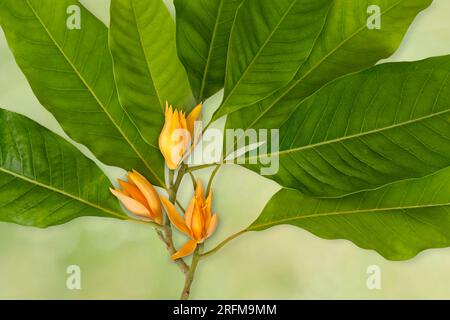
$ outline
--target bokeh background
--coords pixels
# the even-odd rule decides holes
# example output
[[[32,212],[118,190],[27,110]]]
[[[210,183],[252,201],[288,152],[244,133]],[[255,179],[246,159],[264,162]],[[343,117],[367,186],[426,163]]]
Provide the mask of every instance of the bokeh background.
[[[320,239],[301,229],[289,226],[280,226],[264,232],[245,234],[202,262],[199,267],[191,298],[200,299],[375,299],[450,298],[450,249],[429,250],[406,262],[390,262],[371,251],[360,249],[346,240],[330,241]],[[0,223],[0,299],[170,299],[177,298],[184,282],[181,273],[169,260],[167,253],[151,228],[140,224],[97,218],[79,218],[65,225],[42,230]],[[244,228],[256,218],[266,202],[279,189],[276,184],[236,166],[229,166],[221,170],[215,181],[215,208],[221,219],[218,230],[208,245],[212,246],[231,234]],[[439,55],[450,54],[450,0],[435,0],[431,7],[419,15],[407,34],[401,47],[389,61],[416,60]],[[0,29],[0,106],[27,115],[58,133],[64,135],[54,118],[40,106],[10,53],[3,34]],[[73,264],[81,266],[82,290],[67,290],[66,285],[66,268]],[[369,290],[366,285],[367,269],[371,264],[381,267],[382,285],[381,290]],[[107,24],[109,0],[82,0],[84,4]],[[116,168],[104,168],[112,178],[122,173]],[[82,147],[82,151],[89,155],[89,151]],[[171,0],[166,3],[172,8]],[[217,96],[211,104],[219,100]]]

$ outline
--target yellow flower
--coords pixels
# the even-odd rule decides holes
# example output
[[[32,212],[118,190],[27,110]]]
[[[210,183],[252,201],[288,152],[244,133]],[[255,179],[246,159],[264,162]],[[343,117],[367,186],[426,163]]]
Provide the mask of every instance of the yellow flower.
[[[122,203],[128,210],[135,214],[149,219],[161,225],[163,221],[161,202],[158,193],[148,180],[136,171],[128,172],[128,182],[119,179],[119,183],[122,189],[122,190],[109,188],[110,190]]]
[[[203,187],[200,180],[198,180],[195,194],[188,207],[183,218],[172,203],[165,197],[161,196],[161,200],[169,218],[174,225],[181,231],[191,238],[179,251],[172,256],[172,259],[175,260],[189,255],[196,249],[197,245],[205,241],[215,231],[218,221],[218,214],[211,214],[212,196],[211,191],[205,201]]]
[[[194,130],[195,123],[199,117],[202,107],[201,103],[192,110],[187,119],[184,113],[166,104],[165,117],[165,123],[163,128],[159,137],[159,148],[165,159],[167,166],[172,170],[176,169],[182,160],[186,152],[189,151],[193,138],[195,141]]]

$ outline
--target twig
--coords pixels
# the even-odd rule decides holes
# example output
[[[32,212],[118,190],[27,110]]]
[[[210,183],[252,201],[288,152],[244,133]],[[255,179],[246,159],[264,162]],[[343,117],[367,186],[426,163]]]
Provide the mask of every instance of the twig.
[[[206,191],[207,196],[210,193],[212,185],[212,183],[221,166],[220,164],[216,166],[216,167],[211,174],[210,178],[209,179]]]
[[[187,211],[185,209],[182,205],[177,199],[176,202],[176,203],[180,209],[184,212]]]
[[[163,233],[159,231],[158,234],[165,244],[168,251],[171,256],[177,252],[174,245],[172,235],[172,229],[169,220],[168,224],[167,221],[164,229],[164,233]],[[188,274],[189,270],[189,266],[187,265],[183,259],[178,259],[173,261],[175,262],[173,263],[177,264],[180,269],[185,275]]]
[[[230,236],[223,241],[215,247],[212,249],[202,254],[201,255],[202,258],[207,256],[211,255],[216,252],[223,247],[228,243],[234,239],[245,233],[249,231],[250,230],[243,230]]]
[[[189,175],[190,176],[194,191],[195,193],[197,182],[196,184],[196,179],[192,172],[190,171],[188,171]]]
[[[164,224],[163,232],[159,231],[157,232],[160,239],[164,242],[169,253],[171,255],[175,254],[177,251],[175,247],[173,242],[171,222],[167,217]],[[176,197],[178,188],[182,180],[186,167],[182,166],[179,171],[175,183],[173,180],[174,172],[169,170],[169,178],[171,185],[168,191],[169,196],[169,200],[173,203],[177,203]],[[189,273],[189,267],[183,259],[178,259],[174,261],[185,275]]]
[[[186,276],[185,283],[182,293],[180,297],[180,300],[186,300],[189,298],[190,294],[191,286],[194,279],[195,274],[201,255],[201,253],[203,249],[203,244],[199,244],[195,251],[194,252],[191,264],[189,271]]]
[[[188,172],[192,172],[203,169],[212,167],[221,164],[219,163],[209,163],[211,164],[206,164],[194,166],[188,167],[187,170]]]
[[[151,221],[141,220],[130,217],[127,217],[125,221],[129,221],[142,224],[153,227],[156,230],[162,230],[163,228],[164,227],[160,225]]]

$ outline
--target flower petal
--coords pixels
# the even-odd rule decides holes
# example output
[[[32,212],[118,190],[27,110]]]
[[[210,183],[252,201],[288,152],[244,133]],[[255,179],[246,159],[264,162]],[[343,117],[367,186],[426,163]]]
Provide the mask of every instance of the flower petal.
[[[193,253],[197,246],[197,241],[193,240],[190,240],[177,252],[173,255],[170,257],[174,260],[185,257]]]
[[[152,217],[159,223],[162,222],[162,211],[161,202],[158,194],[156,190],[146,178],[136,171],[132,171],[128,175],[130,179],[137,187],[146,199],[151,212]]]
[[[173,148],[174,142],[172,141],[173,137],[172,134],[174,130],[178,129],[178,116],[177,111],[174,112],[171,104],[170,107],[166,101],[165,119],[165,123],[159,137],[159,148],[161,152],[165,159],[167,166],[172,170],[176,169],[180,161],[181,155],[177,157],[176,152],[174,158]],[[184,152],[184,150],[181,151]]]
[[[187,118],[187,128],[189,131],[192,138],[194,135],[195,123],[198,119],[200,115],[202,108],[203,104],[201,103],[200,103],[191,111]]]
[[[205,202],[204,214],[205,224],[207,227],[210,223],[211,219],[212,201],[212,191],[210,191],[207,198]]]
[[[147,203],[146,199],[136,186],[133,184],[119,179],[118,181],[120,185],[122,188],[122,193],[133,198],[142,204],[147,207]]]
[[[195,205],[195,197],[190,201],[189,205],[186,210],[185,215],[185,219],[184,217],[185,222],[189,229],[191,229],[192,219],[193,212]]]
[[[204,195],[204,193],[202,183],[200,179],[198,177],[197,182],[197,187],[195,192],[195,196],[197,199],[199,201],[203,203]]]
[[[125,195],[121,192],[117,190],[110,188],[110,190],[120,201],[128,210],[137,215],[143,216],[144,217],[151,218],[150,211],[143,205],[134,199]]]
[[[191,237],[191,233],[189,229],[183,219],[180,215],[178,211],[175,207],[168,199],[163,196],[161,196],[161,200],[164,207],[171,222],[181,231],[190,237]]]
[[[207,229],[206,236],[205,238],[208,238],[213,234],[217,227],[218,221],[218,216],[219,215],[215,214],[211,217],[211,219],[210,223]]]
[[[165,118],[166,122],[172,118],[173,114],[173,109],[171,105],[169,106],[168,102],[166,100],[165,116]]]
[[[179,129],[187,129],[186,121],[184,116],[179,110],[175,109],[173,116],[171,120],[171,131]]]
[[[189,136],[189,140],[191,136],[189,133],[186,118],[185,114],[180,111],[179,113],[179,117],[180,127],[186,131],[186,135]]]
[[[177,110],[172,110],[171,106],[166,113],[166,121],[159,137],[159,148],[165,159],[168,167],[172,170],[176,169],[182,160],[184,154],[189,145],[189,133],[186,127],[186,121],[183,114]]]
[[[171,135],[170,130],[166,128],[166,124],[162,131],[159,138],[159,148],[164,158],[169,169],[174,170],[177,168],[179,163],[177,158],[176,156],[173,162],[172,157],[173,159],[172,146],[173,144],[171,139]]]
[[[195,203],[192,216],[192,221],[190,227],[194,239],[199,240],[203,239],[206,233],[205,232],[205,223],[203,215],[203,211],[201,207],[200,206],[198,201],[195,201]]]

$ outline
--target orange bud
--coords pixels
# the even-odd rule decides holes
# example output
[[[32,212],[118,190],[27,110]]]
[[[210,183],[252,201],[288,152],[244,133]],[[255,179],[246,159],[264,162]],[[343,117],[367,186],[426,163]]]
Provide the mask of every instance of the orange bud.
[[[194,133],[194,125],[200,115],[202,107],[202,103],[195,107],[186,119],[186,115],[182,112],[166,104],[165,119],[165,123],[159,137],[159,147],[169,169],[173,170],[177,168],[180,163],[187,152],[189,152],[192,144],[192,140],[195,140]]]
[[[128,182],[120,180],[118,181],[122,189],[110,189],[113,194],[117,197],[124,206],[126,208],[133,213],[142,217],[150,219],[158,224],[162,224],[163,220],[162,209],[158,193],[148,180],[136,171],[128,172]]]

